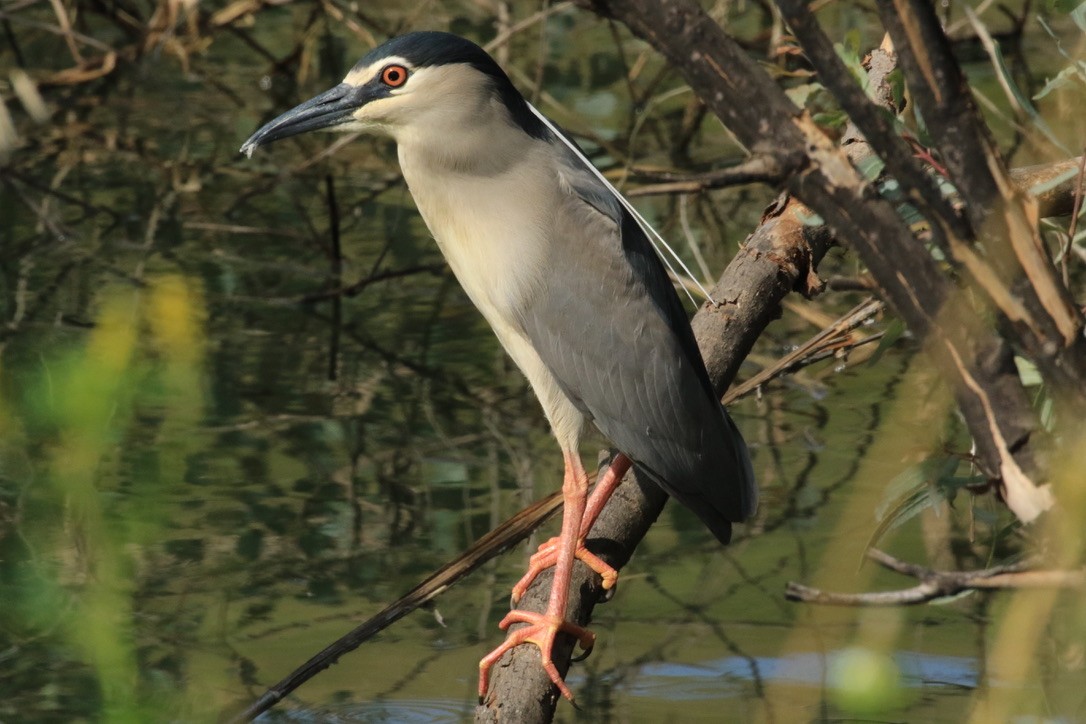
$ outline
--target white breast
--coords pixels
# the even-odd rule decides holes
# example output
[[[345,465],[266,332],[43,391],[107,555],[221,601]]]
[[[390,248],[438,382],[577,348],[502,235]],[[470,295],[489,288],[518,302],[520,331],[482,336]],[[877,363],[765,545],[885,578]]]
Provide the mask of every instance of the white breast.
[[[411,192],[423,218],[465,291],[492,323],[499,321],[510,323],[517,306],[543,283],[545,275],[543,260],[549,242],[544,215],[548,193],[552,193],[536,174],[525,174],[515,167],[495,176],[441,173],[417,168],[408,153],[401,153],[401,164]]]
[[[547,293],[548,276],[554,273],[546,267],[551,247],[552,211],[563,193],[546,155],[544,144],[521,144],[526,153],[503,164],[493,164],[480,174],[479,169],[456,170],[433,162],[426,153],[401,139],[398,150],[402,170],[420,213],[465,292],[491,325],[499,340],[532,385],[561,444],[575,447],[584,419],[564,394],[530,343],[517,317],[536,294]]]

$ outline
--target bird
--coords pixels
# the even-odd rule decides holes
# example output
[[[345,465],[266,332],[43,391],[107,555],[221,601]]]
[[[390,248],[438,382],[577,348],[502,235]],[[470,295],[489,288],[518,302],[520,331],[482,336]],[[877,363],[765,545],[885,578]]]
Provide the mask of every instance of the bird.
[[[574,697],[551,658],[556,635],[570,633],[587,652],[593,647],[593,632],[566,619],[569,589],[575,559],[599,573],[605,590],[614,586],[618,572],[585,548],[585,537],[630,466],[694,512],[722,544],[730,541],[732,524],[749,518],[756,510],[757,489],[748,448],[710,382],[686,314],[660,258],[632,208],[590,163],[568,136],[531,106],[488,52],[470,40],[440,31],[417,31],[389,39],[363,56],[338,85],[283,113],[255,131],[239,150],[250,157],[254,149],[308,131],[372,132],[393,138],[401,171],[420,214],[465,293],[482,314],[537,396],[564,458],[561,535],[544,543],[530,559],[528,571],[512,590],[515,604],[540,572],[555,567],[545,613],[512,609],[499,625],[504,630],[519,623],[502,644],[480,662],[479,697],[486,697],[491,668],[507,650],[527,642],[538,647],[546,675],[569,701]],[[579,455],[579,440],[591,423],[619,450],[588,496],[589,481]]]

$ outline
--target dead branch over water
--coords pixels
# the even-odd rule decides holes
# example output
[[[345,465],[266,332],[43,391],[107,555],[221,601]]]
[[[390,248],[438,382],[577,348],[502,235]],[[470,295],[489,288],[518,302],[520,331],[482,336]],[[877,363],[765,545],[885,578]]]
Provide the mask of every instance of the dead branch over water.
[[[1080,589],[1086,586],[1086,570],[1046,570],[1036,568],[1036,563],[1028,563],[998,566],[976,571],[940,571],[904,562],[878,549],[871,549],[867,554],[869,558],[889,570],[918,579],[920,583],[908,589],[882,592],[848,593],[828,592],[793,582],[788,582],[784,594],[791,601],[840,606],[894,606],[923,604],[971,591],[1003,589],[1054,588]]]

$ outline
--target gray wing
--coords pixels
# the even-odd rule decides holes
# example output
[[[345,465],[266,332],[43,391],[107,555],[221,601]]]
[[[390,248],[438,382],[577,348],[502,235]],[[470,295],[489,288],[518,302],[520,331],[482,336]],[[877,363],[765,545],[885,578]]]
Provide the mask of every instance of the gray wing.
[[[731,524],[750,516],[756,504],[756,490],[747,448],[740,434],[714,394],[685,313],[664,268],[641,229],[610,192],[570,153],[557,172],[568,193],[554,219],[548,286],[522,312],[524,330],[565,393],[642,472],[698,515],[723,543],[730,537]]]

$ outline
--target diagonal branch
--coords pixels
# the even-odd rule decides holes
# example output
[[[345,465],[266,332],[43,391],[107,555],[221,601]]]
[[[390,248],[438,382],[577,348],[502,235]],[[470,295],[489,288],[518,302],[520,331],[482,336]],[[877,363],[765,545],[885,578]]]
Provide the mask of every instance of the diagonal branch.
[[[796,109],[769,76],[695,3],[688,0],[631,0],[621,3],[598,0],[578,0],[597,13],[620,20],[668,57],[707,105],[750,150],[779,154],[782,169],[796,169],[796,155],[806,159],[788,181],[788,188],[856,250],[891,303],[917,337],[927,338],[935,360],[945,372],[977,446],[980,468],[991,478],[1012,480],[1021,494],[1014,499],[1029,498],[1034,463],[1026,442],[1037,424],[1028,398],[1019,381],[1009,345],[991,330],[971,304],[971,297],[952,284],[926,249],[919,244],[892,204],[876,195],[842,149],[835,147],[808,115]],[[1041,502],[1020,507],[1023,518],[1031,518],[1047,503],[1040,492]]]
[[[936,233],[946,229],[946,233],[966,239],[973,235],[968,223],[944,195],[930,174],[915,157],[910,147],[895,129],[892,114],[902,109],[877,107],[858,85],[813,15],[806,0],[778,0],[777,5],[818,74],[819,79],[833,95],[866,140],[886,163],[887,170],[909,193],[910,201],[927,217]]]
[[[729,385],[758,336],[780,313],[780,301],[794,290],[809,290],[815,267],[834,243],[828,227],[809,224],[811,211],[793,199],[767,217],[728,266],[710,293],[719,304],[703,306],[691,321],[712,381],[721,394]],[[523,646],[508,651],[491,673],[492,684],[486,700],[476,709],[476,722],[516,721],[526,723],[551,721],[559,696],[540,664],[536,648]],[[652,482],[641,482],[631,472],[615,492],[590,534],[589,548],[617,570],[623,567],[664,507],[668,497]],[[578,561],[574,569],[567,619],[585,625],[604,594],[599,577]],[[520,602],[519,608],[542,612],[546,607],[552,571],[541,574]],[[563,676],[568,670],[574,641],[562,635],[556,641],[552,657]]]
[[[885,27],[892,38],[912,96],[938,146],[950,177],[966,205],[965,209],[982,248],[975,248],[969,237],[961,237],[951,251],[1004,318],[1001,326],[1037,365],[1048,382],[1060,390],[1059,404],[1075,415],[1086,409],[1086,337],[1082,336],[1084,321],[1067,288],[1063,285],[1039,235],[1037,202],[1014,185],[989,131],[979,116],[967,81],[956,60],[933,6],[925,0],[884,0],[876,4]]]

